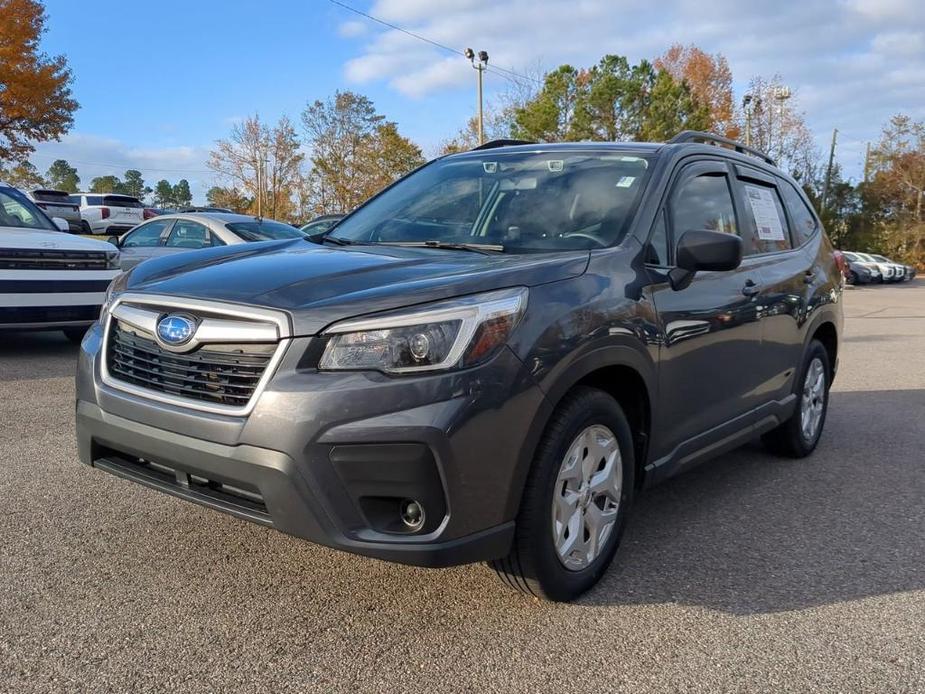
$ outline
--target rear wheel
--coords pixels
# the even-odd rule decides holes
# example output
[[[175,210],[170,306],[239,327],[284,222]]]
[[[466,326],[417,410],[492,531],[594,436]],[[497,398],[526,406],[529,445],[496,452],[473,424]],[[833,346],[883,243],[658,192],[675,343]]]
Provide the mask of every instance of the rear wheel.
[[[769,450],[780,455],[796,458],[804,457],[813,452],[821,436],[827,412],[831,372],[827,351],[820,341],[814,339],[810,344],[801,374],[800,387],[796,394],[798,399],[797,408],[788,420],[762,437],[763,442]]]
[[[635,463],[631,430],[619,404],[607,394],[597,389],[580,387],[568,394],[552,417],[537,449],[516,522],[515,540],[508,557],[490,562],[499,577],[513,589],[557,602],[572,600],[593,586],[611,563],[617,548],[633,496]]]
[[[87,221],[83,220],[82,219],[81,224],[82,234],[87,235],[92,235],[93,233],[92,229]]]

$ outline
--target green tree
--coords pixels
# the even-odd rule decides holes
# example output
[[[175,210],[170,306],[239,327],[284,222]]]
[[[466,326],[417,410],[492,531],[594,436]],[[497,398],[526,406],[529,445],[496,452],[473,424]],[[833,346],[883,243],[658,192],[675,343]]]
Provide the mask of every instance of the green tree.
[[[631,66],[624,56],[606,55],[593,67],[583,70],[566,64],[545,75],[543,89],[514,112],[513,136],[520,138],[547,141],[606,140],[665,140],[684,129],[702,129],[710,124],[709,107],[698,105],[686,83],[677,80],[664,70],[656,70],[647,60]]]
[[[34,151],[34,142],[58,139],[70,129],[78,104],[71,96],[72,75],[64,56],[51,57],[39,51],[39,40],[45,29],[46,16],[43,5],[36,0],[0,0],[0,161],[22,158]]]
[[[394,122],[384,122],[376,128],[374,135],[366,143],[361,154],[365,170],[364,183],[371,195],[389,185],[402,175],[409,172],[425,163],[421,149],[413,142],[399,133],[397,126]]]
[[[191,205],[192,197],[188,181],[186,179],[182,179],[172,187],[172,200],[175,207],[183,207]]]
[[[46,173],[46,178],[49,186],[56,189],[74,193],[79,191],[80,178],[76,169],[65,160],[59,159],[53,162]]]
[[[122,181],[116,175],[105,175],[107,176],[97,177],[91,180],[89,192],[96,193],[116,193],[121,192],[122,186]]]
[[[23,190],[29,190],[44,187],[46,183],[34,165],[28,161],[23,161],[8,169],[0,168],[0,179],[16,188]]]
[[[253,202],[253,200],[245,195],[236,188],[229,188],[218,186],[212,186],[206,193],[206,200],[210,206],[230,209],[235,212],[240,213],[246,213]]]
[[[302,121],[311,155],[312,172],[311,179],[321,209],[327,212],[348,212],[376,192],[368,181],[370,169],[365,160],[369,153],[378,128],[384,122],[384,116],[378,114],[372,101],[365,96],[350,91],[338,92],[326,101],[317,100],[306,107],[302,114]]]
[[[171,208],[176,206],[174,200],[174,188],[167,180],[163,179],[156,183],[154,191],[154,203],[156,207],[163,208]]]
[[[133,169],[126,170],[120,192],[141,199],[153,192],[151,188],[145,185],[143,177],[141,172]]]

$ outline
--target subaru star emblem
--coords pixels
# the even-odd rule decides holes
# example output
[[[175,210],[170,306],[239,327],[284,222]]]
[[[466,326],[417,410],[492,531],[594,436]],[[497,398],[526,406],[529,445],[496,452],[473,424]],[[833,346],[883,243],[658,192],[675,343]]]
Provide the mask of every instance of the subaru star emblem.
[[[157,337],[165,344],[171,346],[180,346],[190,341],[195,333],[196,325],[192,319],[181,315],[174,314],[170,314],[161,319],[157,325]]]

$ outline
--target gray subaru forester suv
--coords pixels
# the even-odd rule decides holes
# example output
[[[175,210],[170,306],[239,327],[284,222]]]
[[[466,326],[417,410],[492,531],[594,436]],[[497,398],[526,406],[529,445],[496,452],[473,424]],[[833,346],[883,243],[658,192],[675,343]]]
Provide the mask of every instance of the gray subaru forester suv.
[[[595,584],[614,557],[635,493],[759,435],[774,452],[798,458],[813,452],[823,429],[842,327],[841,280],[828,239],[800,187],[760,152],[712,135],[685,132],[666,144],[537,144],[503,141],[435,160],[386,189],[329,230],[312,238],[215,248],[146,261],[113,281],[100,319],[83,341],[77,378],[77,428],[80,459],[88,465],[167,493],[325,545],[386,560],[436,567],[486,560],[511,587],[552,600],[570,600]]]

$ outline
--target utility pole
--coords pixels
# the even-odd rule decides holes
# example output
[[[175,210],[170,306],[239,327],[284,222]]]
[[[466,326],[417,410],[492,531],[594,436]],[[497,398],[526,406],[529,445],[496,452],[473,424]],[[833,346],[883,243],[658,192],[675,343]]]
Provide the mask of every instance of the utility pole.
[[[470,48],[466,48],[464,53],[478,73],[478,84],[477,97],[478,101],[477,116],[478,140],[480,145],[484,144],[483,103],[483,73],[487,68],[489,57],[487,51],[481,50],[476,53]]]
[[[262,160],[258,159],[256,170],[257,180],[257,217],[262,217]]]
[[[833,132],[824,186],[821,205],[822,209],[826,209],[831,180],[838,131],[836,127]]]
[[[864,164],[864,177],[863,179],[865,184],[868,182],[870,173],[871,153],[871,143],[868,141],[866,145],[866,150]]]

